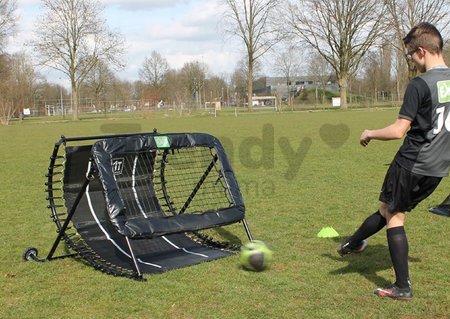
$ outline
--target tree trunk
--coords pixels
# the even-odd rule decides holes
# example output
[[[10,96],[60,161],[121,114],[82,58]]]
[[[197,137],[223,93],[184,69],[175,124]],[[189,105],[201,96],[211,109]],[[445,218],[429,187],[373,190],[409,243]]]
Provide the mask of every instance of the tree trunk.
[[[395,100],[396,102],[400,101],[401,92],[400,89],[400,77],[398,73],[397,72],[396,81],[396,100]]]
[[[290,83],[289,77],[287,81],[288,99],[288,107],[292,107],[291,94],[290,86],[289,81]]]
[[[325,105],[326,103],[326,89],[324,85],[322,88],[322,105]]]
[[[253,93],[253,70],[252,66],[249,66],[248,82],[247,87],[247,97],[248,109],[250,112],[253,111],[253,99],[252,101]]]
[[[78,94],[78,88],[75,82],[76,81],[72,81],[72,97],[71,95],[72,103],[72,119],[75,120],[79,120],[78,107],[79,107]]]
[[[340,108],[344,110],[347,109],[347,84],[348,86],[347,79],[347,74],[341,74],[340,73],[338,82],[339,84],[340,92],[341,106]]]

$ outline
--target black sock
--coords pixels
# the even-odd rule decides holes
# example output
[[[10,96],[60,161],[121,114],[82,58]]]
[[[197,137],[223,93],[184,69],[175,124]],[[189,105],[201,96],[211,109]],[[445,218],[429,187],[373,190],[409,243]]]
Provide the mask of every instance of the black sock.
[[[352,236],[348,239],[349,243],[349,248],[353,249],[357,247],[361,242],[363,240],[371,236],[381,230],[386,224],[386,219],[381,215],[379,211],[377,211],[366,219]]]
[[[396,227],[387,229],[387,237],[389,248],[391,258],[395,273],[396,279],[396,285],[400,288],[406,288],[410,287],[409,279],[408,260],[408,243],[406,234],[403,226]]]

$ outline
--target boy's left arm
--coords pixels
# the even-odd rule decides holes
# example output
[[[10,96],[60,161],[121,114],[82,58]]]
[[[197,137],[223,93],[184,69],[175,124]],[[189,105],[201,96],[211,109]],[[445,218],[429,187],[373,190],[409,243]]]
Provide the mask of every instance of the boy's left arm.
[[[409,129],[411,125],[411,121],[404,118],[398,118],[394,123],[384,128],[376,130],[364,130],[360,138],[360,144],[365,147],[372,139],[385,141],[390,140],[401,139],[406,134]]]

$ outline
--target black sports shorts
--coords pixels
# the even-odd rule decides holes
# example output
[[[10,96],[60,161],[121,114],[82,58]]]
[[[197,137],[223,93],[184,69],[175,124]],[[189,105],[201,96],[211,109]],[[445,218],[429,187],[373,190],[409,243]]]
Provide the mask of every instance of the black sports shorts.
[[[419,203],[433,193],[442,179],[442,177],[432,177],[415,174],[403,168],[394,160],[391,164],[386,174],[379,198],[380,201],[388,205],[388,210],[390,213],[397,212],[408,212],[415,208]]]

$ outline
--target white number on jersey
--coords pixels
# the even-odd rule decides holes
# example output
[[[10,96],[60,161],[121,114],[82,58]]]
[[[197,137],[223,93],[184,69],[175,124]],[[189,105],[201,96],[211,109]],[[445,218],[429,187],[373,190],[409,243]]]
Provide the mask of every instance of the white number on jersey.
[[[445,106],[443,106],[436,109],[436,112],[438,116],[437,127],[433,130],[433,134],[437,135],[438,134],[441,132],[444,126],[447,131],[450,132],[450,112],[448,112],[447,116],[444,122],[445,112]]]

